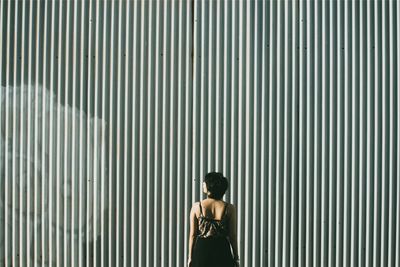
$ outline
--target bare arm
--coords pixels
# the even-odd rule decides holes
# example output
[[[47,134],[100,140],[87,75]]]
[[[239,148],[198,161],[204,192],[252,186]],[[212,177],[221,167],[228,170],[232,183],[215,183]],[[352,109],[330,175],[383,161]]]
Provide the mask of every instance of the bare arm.
[[[192,253],[193,249],[194,241],[196,237],[198,225],[198,220],[195,213],[195,205],[193,205],[191,209],[190,216],[190,225],[189,244],[189,252],[188,259],[192,259]]]
[[[238,250],[237,237],[237,216],[236,207],[232,204],[230,208],[229,224],[229,239],[233,250],[234,258],[239,258]]]

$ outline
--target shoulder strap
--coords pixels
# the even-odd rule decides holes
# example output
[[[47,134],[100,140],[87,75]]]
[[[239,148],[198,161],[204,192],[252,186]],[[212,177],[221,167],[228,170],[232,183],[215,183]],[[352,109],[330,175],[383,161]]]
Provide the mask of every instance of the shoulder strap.
[[[227,208],[228,206],[226,202],[224,205],[224,210],[223,215],[221,219],[221,220],[224,219],[227,212]]]
[[[201,217],[203,215],[202,212],[201,200],[200,202],[199,200],[200,213]]]

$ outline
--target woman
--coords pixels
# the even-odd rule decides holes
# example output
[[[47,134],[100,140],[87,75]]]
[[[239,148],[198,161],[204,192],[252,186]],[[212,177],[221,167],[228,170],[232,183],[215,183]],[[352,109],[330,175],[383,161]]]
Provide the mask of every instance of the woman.
[[[207,194],[207,199],[193,204],[190,214],[190,230],[188,267],[196,267],[200,266],[205,267],[228,267],[239,266],[239,261],[237,245],[237,233],[236,235],[237,226],[236,209],[234,205],[224,202],[222,198],[228,187],[228,180],[221,173],[211,172],[206,175],[203,182],[203,192]],[[232,256],[231,245],[233,252]]]

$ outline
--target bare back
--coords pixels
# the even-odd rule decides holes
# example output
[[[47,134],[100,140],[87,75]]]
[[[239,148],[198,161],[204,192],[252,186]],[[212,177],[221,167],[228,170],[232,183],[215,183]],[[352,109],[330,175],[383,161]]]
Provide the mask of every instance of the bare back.
[[[226,206],[226,212],[225,216],[229,217],[229,210],[230,204],[221,200],[205,199],[200,202],[200,204],[202,207],[203,216],[217,221],[221,220],[224,214],[225,210],[225,204]],[[200,210],[197,212],[199,212],[198,217],[200,216]]]

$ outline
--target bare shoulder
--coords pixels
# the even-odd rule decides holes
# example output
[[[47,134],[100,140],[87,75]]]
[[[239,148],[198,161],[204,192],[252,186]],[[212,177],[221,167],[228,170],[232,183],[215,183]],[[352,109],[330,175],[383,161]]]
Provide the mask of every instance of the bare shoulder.
[[[190,217],[193,222],[195,222],[198,217],[198,211],[196,205],[196,203],[199,203],[197,202],[194,202],[191,207],[190,210]]]
[[[199,210],[199,203],[201,202],[195,202],[192,204],[192,208],[191,208],[193,212],[197,215],[197,214]]]

